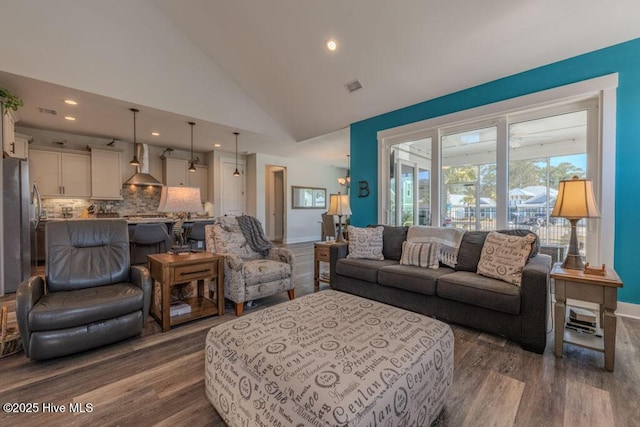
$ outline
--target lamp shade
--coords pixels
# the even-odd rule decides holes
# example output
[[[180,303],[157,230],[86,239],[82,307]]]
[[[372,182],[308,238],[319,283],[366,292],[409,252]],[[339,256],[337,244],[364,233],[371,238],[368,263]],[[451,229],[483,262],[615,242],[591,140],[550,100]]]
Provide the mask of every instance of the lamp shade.
[[[570,219],[591,218],[595,218],[600,217],[600,213],[595,202],[592,183],[589,179],[580,179],[574,176],[573,179],[560,181],[558,191],[558,195],[555,205],[551,214],[552,217],[562,217]]]
[[[181,186],[177,187],[163,186],[161,193],[160,203],[158,207],[158,212],[167,212],[171,213],[184,212],[198,212],[203,210],[200,195],[200,189],[196,187],[187,187]]]
[[[345,215],[351,215],[352,213],[350,208],[349,195],[343,195],[340,193],[336,194],[332,194],[330,197],[330,204],[329,209],[327,213],[329,215],[336,215],[340,216]]]

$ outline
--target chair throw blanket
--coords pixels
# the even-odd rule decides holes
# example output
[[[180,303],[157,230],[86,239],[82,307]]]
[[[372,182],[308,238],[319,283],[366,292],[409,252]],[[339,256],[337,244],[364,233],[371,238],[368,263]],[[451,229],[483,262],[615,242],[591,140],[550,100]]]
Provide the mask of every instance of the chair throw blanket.
[[[250,247],[255,251],[259,253],[263,256],[266,256],[271,248],[275,246],[272,242],[267,239],[265,235],[261,224],[257,218],[246,215],[236,217],[236,219],[245,239]]]
[[[411,226],[407,233],[407,241],[414,243],[433,243],[438,245],[438,260],[448,266],[454,268],[457,262],[458,253],[462,239],[465,231],[461,229],[455,228],[431,227],[427,226]]]

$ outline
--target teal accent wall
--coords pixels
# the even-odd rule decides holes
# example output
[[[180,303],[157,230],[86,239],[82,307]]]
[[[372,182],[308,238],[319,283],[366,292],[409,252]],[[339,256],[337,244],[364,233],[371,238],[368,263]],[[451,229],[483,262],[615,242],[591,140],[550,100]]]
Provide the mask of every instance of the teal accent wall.
[[[640,304],[640,276],[637,272],[640,253],[640,193],[638,187],[640,156],[640,38],[517,74],[351,124],[351,166],[352,182],[368,181],[371,192],[368,198],[358,198],[357,187],[351,191],[352,225],[361,226],[377,222],[378,191],[377,132],[383,130],[548,89],[617,72],[619,76],[619,84],[617,92],[616,147],[616,185],[615,268],[624,282],[624,287],[618,293],[619,301]]]

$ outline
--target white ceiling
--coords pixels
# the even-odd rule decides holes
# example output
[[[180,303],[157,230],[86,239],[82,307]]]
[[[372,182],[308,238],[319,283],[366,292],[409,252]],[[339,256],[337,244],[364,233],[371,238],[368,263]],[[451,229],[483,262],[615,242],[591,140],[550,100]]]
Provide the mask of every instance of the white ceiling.
[[[272,1],[256,0],[142,0],[135,4],[137,13],[149,12],[139,25],[149,25],[148,32],[164,24],[172,27],[222,71],[208,74],[212,87],[234,88],[237,97],[249,97],[283,131],[258,130],[230,119],[206,121],[196,118],[212,116],[189,110],[189,99],[168,112],[152,103],[134,104],[114,88],[114,99],[79,91],[80,84],[50,85],[0,72],[0,85],[9,87],[25,99],[25,107],[20,113],[22,124],[70,132],[70,125],[92,135],[132,140],[132,121],[128,107],[137,106],[142,111],[138,117],[138,138],[150,144],[189,148],[189,129],[185,122],[196,117],[195,151],[209,151],[213,142],[221,142],[225,151],[233,151],[233,130],[240,130],[240,151],[307,157],[341,166],[346,160],[350,123],[519,72],[639,37],[640,2],[636,0],[611,0],[586,4],[581,0],[471,0],[397,0],[333,0],[313,1],[287,0]],[[83,99],[77,110],[83,121],[49,123],[44,115],[34,113],[34,106],[65,110],[59,99],[67,92]],[[70,10],[84,17],[104,13],[113,3],[93,2]],[[52,4],[41,1],[38,10],[14,3],[13,17],[24,12],[24,28],[32,27],[35,12]],[[357,78],[364,88],[349,95],[343,84]],[[67,12],[56,15],[55,31],[66,31]],[[333,54],[324,49],[327,38],[336,38],[339,48]],[[126,28],[126,23],[112,22],[115,31],[104,35],[105,40]],[[211,102],[228,103],[234,92],[229,90],[225,99],[213,97]],[[153,127],[163,133],[156,141],[147,135]],[[2,71],[19,73],[0,64]],[[16,25],[9,19],[3,27]],[[46,43],[45,37],[35,42]]]

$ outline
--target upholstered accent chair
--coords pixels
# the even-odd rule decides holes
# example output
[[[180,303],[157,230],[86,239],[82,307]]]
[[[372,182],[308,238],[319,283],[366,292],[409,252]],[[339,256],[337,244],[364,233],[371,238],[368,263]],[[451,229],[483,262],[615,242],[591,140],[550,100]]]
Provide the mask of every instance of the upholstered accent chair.
[[[47,261],[45,271],[46,280],[39,276],[31,277],[19,285],[16,297],[16,314],[26,356],[33,360],[49,359],[86,350],[108,344],[140,334],[148,316],[152,292],[152,282],[148,271],[144,266],[130,266],[129,240],[126,220],[89,220],[55,221],[47,223],[45,234]]]
[[[245,238],[235,217],[224,216],[216,219],[213,225],[206,225],[205,230],[207,251],[225,255],[225,297],[234,302],[237,317],[242,315],[244,303],[250,301],[275,294],[287,290],[290,299],[294,299],[295,258],[292,252],[286,248],[272,247],[265,256],[251,249]]]

